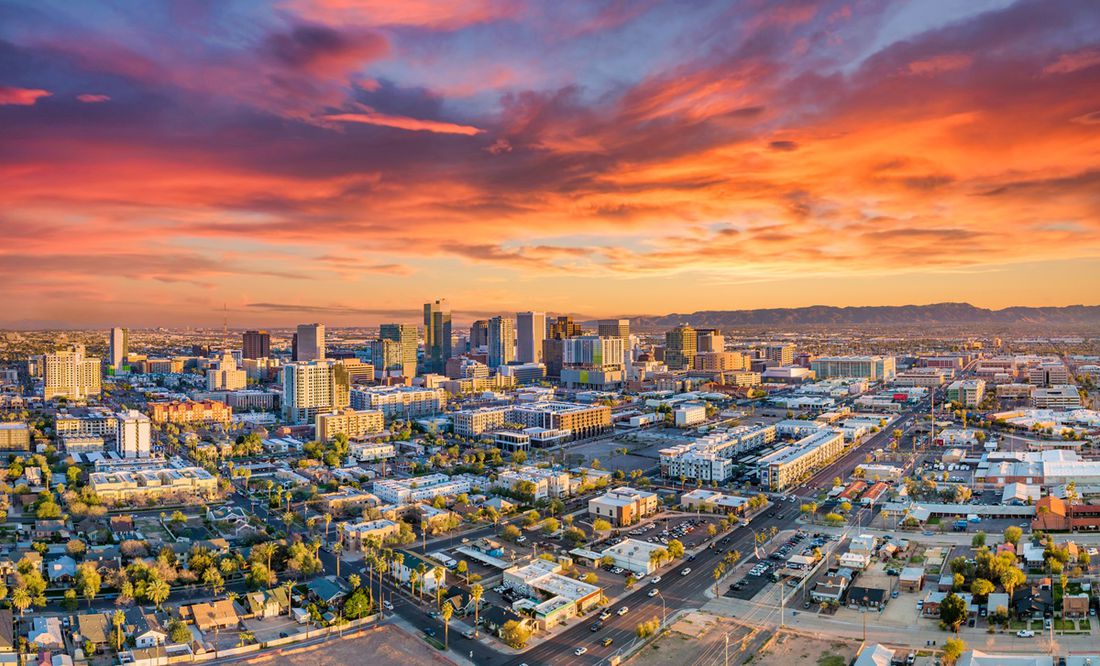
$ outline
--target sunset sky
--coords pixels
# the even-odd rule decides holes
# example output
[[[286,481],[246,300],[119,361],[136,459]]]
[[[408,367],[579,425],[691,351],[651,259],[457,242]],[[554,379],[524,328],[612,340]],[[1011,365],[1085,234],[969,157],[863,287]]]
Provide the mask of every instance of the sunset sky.
[[[415,319],[419,304],[445,296],[462,322],[487,313],[532,309],[600,316],[810,305],[869,305],[966,301],[981,306],[1100,304],[1100,14],[1096,1],[914,0],[541,2],[344,0],[105,2],[4,0],[0,13],[0,327],[220,324],[225,303],[231,326],[273,326],[316,320],[335,326]]]

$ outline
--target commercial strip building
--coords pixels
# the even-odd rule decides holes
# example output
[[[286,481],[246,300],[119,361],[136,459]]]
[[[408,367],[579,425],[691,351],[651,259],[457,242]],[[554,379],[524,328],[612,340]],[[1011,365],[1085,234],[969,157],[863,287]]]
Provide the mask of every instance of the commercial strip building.
[[[773,491],[783,490],[834,459],[845,449],[844,433],[833,429],[821,429],[788,446],[763,457],[756,463],[761,484]]]
[[[684,510],[704,512],[733,513],[740,514],[748,507],[748,499],[740,496],[731,495],[708,489],[699,488],[681,495],[681,506]]]
[[[643,518],[656,512],[658,507],[658,496],[654,493],[623,486],[609,491],[603,495],[589,500],[588,507],[589,514],[595,518],[603,518],[607,520],[614,526],[619,527],[632,524]]]
[[[811,360],[811,367],[817,378],[822,379],[837,377],[862,377],[877,381],[890,381],[896,376],[896,359],[892,356],[876,356],[847,356],[819,357]]]
[[[350,439],[359,439],[367,435],[379,433],[383,431],[385,423],[384,413],[380,410],[354,410],[349,408],[341,411],[322,414],[318,414],[316,418],[315,434],[317,439],[323,442],[327,442],[334,438],[337,434],[342,433]]]
[[[199,401],[187,401],[159,402],[150,404],[152,422],[157,424],[172,423],[176,424],[217,423],[228,424],[232,419],[232,408],[225,403],[212,400],[203,400]]]
[[[1075,409],[1081,407],[1081,398],[1077,386],[1066,384],[1044,388],[1036,388],[1031,397],[1032,406],[1038,409]]]
[[[945,368],[935,367],[925,367],[921,368],[913,368],[897,374],[894,380],[894,386],[919,387],[925,387],[927,388],[938,387],[944,384],[954,373],[950,370]]]
[[[733,458],[744,452],[775,441],[777,432],[775,426],[739,426],[728,431],[711,434],[697,439],[692,442],[663,449],[659,451],[661,472],[666,477],[676,479],[683,475],[685,479],[724,482],[732,476]]]
[[[183,495],[192,495],[209,498],[216,494],[218,487],[217,478],[201,467],[165,467],[159,468],[94,472],[89,475],[89,487],[102,499],[110,503],[118,503],[144,499],[163,498],[176,494]]]
[[[509,568],[503,572],[502,585],[524,594],[541,600],[530,609],[539,628],[545,630],[563,623],[597,606],[603,598],[602,588],[560,574],[563,566],[559,563],[536,558],[528,564]]]
[[[413,417],[432,415],[440,412],[445,408],[447,401],[446,391],[441,388],[427,388],[403,386],[383,386],[351,390],[351,407],[357,410],[381,410],[387,419],[400,418],[405,419]]]

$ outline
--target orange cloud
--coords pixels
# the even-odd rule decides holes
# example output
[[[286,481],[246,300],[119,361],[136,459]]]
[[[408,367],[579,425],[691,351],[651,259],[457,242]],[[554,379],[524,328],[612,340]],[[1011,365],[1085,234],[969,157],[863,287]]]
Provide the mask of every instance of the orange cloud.
[[[908,72],[914,75],[923,76],[964,69],[972,64],[973,58],[967,54],[944,54],[912,62],[908,66]]]
[[[78,101],[85,103],[101,103],[110,101],[110,96],[103,94],[81,94],[77,96]]]
[[[1100,49],[1090,48],[1069,53],[1063,54],[1053,63],[1045,67],[1042,71],[1046,74],[1065,74],[1100,65]]]

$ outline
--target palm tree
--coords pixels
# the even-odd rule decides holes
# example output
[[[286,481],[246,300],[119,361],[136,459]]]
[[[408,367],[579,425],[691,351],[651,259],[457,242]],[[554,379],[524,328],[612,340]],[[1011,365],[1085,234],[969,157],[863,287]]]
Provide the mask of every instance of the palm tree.
[[[325,536],[326,542],[329,538],[329,528],[330,524],[333,519],[332,513],[325,513],[323,518],[325,523]]]
[[[420,573],[415,569],[410,571],[409,578],[409,584],[412,592],[415,594],[420,577]]]
[[[252,631],[243,631],[239,634],[238,641],[238,647],[246,645],[256,640]]]
[[[20,617],[22,617],[25,610],[31,605],[32,601],[31,597],[28,591],[25,587],[20,586],[16,588],[12,595],[12,603],[20,611]]]
[[[162,610],[161,605],[170,596],[170,587],[166,582],[158,578],[154,578],[149,584],[146,591],[146,597],[157,606],[158,610]]]
[[[340,556],[343,550],[342,542],[338,541],[332,545],[331,550],[334,556],[336,564],[336,576],[339,577],[340,575],[340,568],[341,558]]]
[[[441,610],[441,616],[443,620],[445,629],[445,650],[447,649],[449,637],[449,624],[454,612],[454,608],[452,604],[448,602],[449,603],[444,604]]]
[[[432,574],[436,584],[435,588],[437,600],[437,608],[440,603],[440,598],[442,591],[441,582],[445,575],[443,569],[440,567],[434,567]]]
[[[475,620],[475,626],[474,628],[475,634],[477,638],[479,621],[479,607],[484,591],[482,585],[475,583],[470,589],[470,597],[474,604]]]
[[[361,585],[361,577],[357,574],[351,574],[348,579],[348,581],[353,590],[358,589]]]
[[[116,630],[116,644],[120,650],[121,649],[122,643],[122,628],[125,623],[125,616],[122,610],[116,610],[112,617],[112,623]]]
[[[717,596],[718,582],[726,570],[726,566],[724,562],[720,562],[713,570],[713,576],[715,583],[714,588],[714,592]]]

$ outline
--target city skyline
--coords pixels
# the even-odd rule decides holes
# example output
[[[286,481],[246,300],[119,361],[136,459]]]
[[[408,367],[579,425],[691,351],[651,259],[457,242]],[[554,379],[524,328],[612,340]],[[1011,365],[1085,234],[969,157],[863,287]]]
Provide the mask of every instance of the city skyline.
[[[1100,17],[1089,2],[896,2],[704,3],[685,13],[674,3],[545,5],[521,2],[397,3],[290,0],[282,3],[152,4],[141,8],[10,2],[0,14],[0,171],[3,175],[0,265],[6,296],[0,327],[217,324],[224,302],[242,326],[279,326],[319,319],[331,325],[378,324],[444,295],[458,313],[570,312],[593,318],[717,309],[966,301],[981,306],[1094,304],[1093,275],[1100,274],[1100,216],[1096,201],[1100,108]]]

